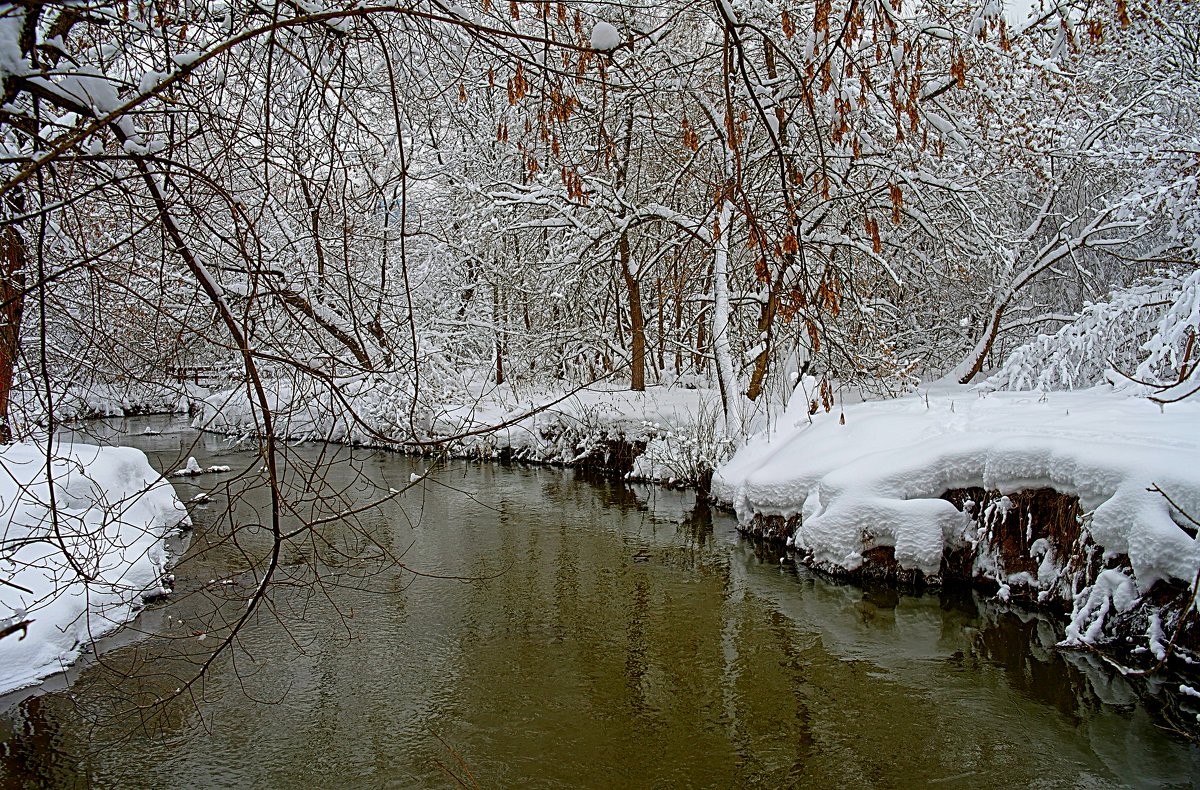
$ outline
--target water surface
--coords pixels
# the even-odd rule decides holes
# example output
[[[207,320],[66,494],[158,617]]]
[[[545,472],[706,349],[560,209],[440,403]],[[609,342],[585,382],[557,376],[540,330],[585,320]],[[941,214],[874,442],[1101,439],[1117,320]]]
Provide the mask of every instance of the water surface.
[[[2,787],[202,788],[617,787],[1192,787],[1200,773],[1200,751],[1165,726],[1184,711],[1157,687],[1116,678],[1088,656],[1056,652],[1057,626],[1047,618],[1011,612],[968,595],[914,596],[829,583],[738,537],[731,517],[696,504],[690,493],[580,479],[569,470],[456,462],[435,466],[420,486],[349,523],[327,523],[285,550],[280,585],[229,650],[192,681],[256,586],[247,565],[262,565],[270,546],[257,458],[217,437],[199,436],[174,422],[148,418],[113,422],[110,439],[144,447],[161,468],[178,468],[190,453],[203,464],[229,464],[233,471],[177,484],[184,499],[205,491],[210,501],[192,506],[197,528],[178,570],[175,599],[146,611],[133,631],[107,643],[67,690],[16,699],[0,725]],[[431,462],[373,451],[307,445],[295,448],[287,477],[306,515],[328,511],[324,493],[348,508],[400,487]]]

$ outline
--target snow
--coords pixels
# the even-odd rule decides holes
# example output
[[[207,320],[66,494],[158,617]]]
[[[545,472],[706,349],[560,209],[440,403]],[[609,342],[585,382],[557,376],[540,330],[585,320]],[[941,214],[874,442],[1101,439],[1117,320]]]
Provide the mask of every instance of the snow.
[[[598,21],[593,27],[591,32],[590,39],[591,47],[596,50],[608,52],[615,49],[621,44],[621,35],[617,28],[605,21]]]
[[[1168,640],[1162,629],[1161,618],[1157,612],[1151,616],[1146,635],[1149,646],[1152,653],[1159,662],[1166,661],[1168,656],[1168,650],[1166,644]]]
[[[65,74],[55,83],[45,82],[45,85],[59,94],[90,108],[99,116],[114,112],[121,105],[115,85],[107,76],[95,69],[81,69],[77,72]]]
[[[172,62],[181,67],[185,67],[193,65],[205,54],[203,51],[191,51],[193,52],[181,53],[171,56]]]
[[[0,448],[0,524],[3,530],[0,563],[0,613],[9,617],[0,627],[31,620],[24,638],[13,634],[0,640],[0,693],[24,687],[64,668],[78,658],[85,645],[134,618],[145,596],[163,594],[162,579],[170,561],[162,539],[171,530],[187,522],[186,512],[171,488],[150,465],[142,452],[133,448],[57,445],[51,466],[56,519],[50,519],[50,486],[47,482],[45,446],[17,443]]]
[[[621,436],[651,443],[652,450],[636,463],[632,478],[655,480],[690,479],[686,472],[703,462],[712,466],[726,454],[717,426],[720,419],[719,395],[708,387],[652,386],[640,393],[618,386],[600,384],[570,392],[486,384],[466,384],[454,391],[442,392],[433,404],[419,407],[410,425],[409,390],[361,378],[337,382],[340,395],[360,419],[355,420],[323,394],[297,389],[287,380],[267,382],[277,436],[292,440],[317,440],[412,449],[415,442],[446,442],[452,455],[490,458],[503,454],[519,460],[565,464],[588,452],[603,439]],[[202,410],[192,423],[195,428],[239,436],[253,434],[257,429],[244,388],[214,393],[198,402]]]
[[[56,418],[63,421],[96,417],[125,415],[143,413],[188,413],[193,400],[206,394],[208,390],[192,382],[148,383],[127,381],[122,383],[82,382],[56,389],[53,398]],[[34,390],[30,382],[26,381],[13,393],[20,415],[39,415],[43,408],[40,394]]]
[[[222,473],[230,472],[231,468],[226,465],[212,465],[208,467],[201,467],[195,457],[189,457],[185,467],[177,470],[172,473],[172,477],[184,477],[197,476],[205,474]]]
[[[18,75],[25,73],[29,68],[29,64],[25,59],[20,46],[20,37],[22,28],[23,18],[16,15],[6,15],[0,18],[0,77],[11,74]]]
[[[160,72],[151,70],[145,72],[139,80],[138,89],[138,93],[148,93],[170,75],[165,72]]]
[[[951,387],[887,401],[847,405],[843,412],[807,414],[808,398],[796,397],[774,432],[757,436],[715,473],[712,493],[733,506],[745,524],[756,514],[803,517],[794,543],[820,566],[853,570],[861,565],[864,550],[891,545],[902,568],[938,574],[944,548],[974,541],[971,519],[939,495],[948,490],[977,486],[1006,493],[1047,487],[1079,497],[1093,541],[1109,556],[1128,555],[1131,576],[1116,568],[1103,572],[1093,588],[1080,591],[1067,641],[1094,639],[1108,612],[1125,610],[1159,579],[1174,579],[1190,585],[1200,567],[1200,545],[1175,522],[1180,516],[1162,495],[1150,489],[1157,485],[1188,513],[1200,513],[1200,404],[1187,401],[1162,406],[1103,387],[1071,392],[986,392]],[[1015,581],[1038,584],[1057,576],[1044,558],[1037,579],[995,579],[1004,586]]]

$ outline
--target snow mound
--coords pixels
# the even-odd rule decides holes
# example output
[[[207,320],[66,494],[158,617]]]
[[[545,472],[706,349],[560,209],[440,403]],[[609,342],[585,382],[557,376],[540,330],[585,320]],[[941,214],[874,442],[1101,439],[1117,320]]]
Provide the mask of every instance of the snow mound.
[[[187,477],[218,473],[226,473],[232,470],[228,465],[212,465],[208,467],[201,467],[194,457],[189,457],[186,466],[171,473],[172,477]]]
[[[1123,610],[1160,579],[1174,579],[1190,585],[1200,567],[1200,545],[1180,525],[1186,521],[1154,487],[1160,487],[1188,514],[1200,513],[1200,404],[1187,401],[1163,406],[1101,388],[1069,392],[980,392],[963,389],[846,406],[844,413],[807,414],[807,399],[797,396],[774,432],[756,437],[715,473],[712,493],[733,506],[744,525],[756,515],[802,518],[793,541],[819,565],[852,571],[861,566],[865,550],[892,545],[898,565],[928,574],[938,574],[945,548],[973,541],[971,518],[939,496],[949,490],[976,487],[1008,493],[1044,488],[1078,496],[1090,536],[1109,558],[1126,554],[1132,574],[1128,588],[1112,574],[1079,595],[1069,638],[1086,641],[1109,610]]]
[[[598,21],[593,27],[590,36],[591,47],[596,50],[606,52],[616,49],[621,44],[621,37],[617,28],[606,21]]]
[[[30,685],[74,662],[84,646],[132,619],[146,596],[166,593],[160,584],[169,559],[162,539],[169,530],[188,522],[185,509],[139,449],[84,445],[57,446],[50,468],[54,488],[48,483],[45,448],[24,442],[0,447],[0,582],[0,615],[9,615],[0,627],[26,626],[0,640],[0,693]]]

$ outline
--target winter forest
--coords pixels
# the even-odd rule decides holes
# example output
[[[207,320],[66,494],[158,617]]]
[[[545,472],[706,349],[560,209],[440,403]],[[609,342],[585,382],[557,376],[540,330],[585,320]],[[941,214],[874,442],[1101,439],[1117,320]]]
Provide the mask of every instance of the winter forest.
[[[1200,661],[1196,600],[1200,576],[1200,347],[1200,7],[1189,0],[664,0],[656,3],[519,0],[425,0],[405,5],[317,0],[33,0],[0,6],[0,480],[3,691],[35,682],[140,609],[147,590],[167,594],[174,559],[161,540],[188,516],[167,477],[228,471],[184,450],[164,469],[125,449],[62,444],[61,430],[97,417],[173,412],[253,453],[262,495],[241,570],[252,580],[236,612],[214,605],[208,653],[234,652],[258,608],[282,620],[276,589],[312,580],[342,543],[323,537],[326,525],[420,490],[425,470],[361,499],[322,488],[324,459],[305,461],[293,449],[308,441],[391,449],[428,459],[469,456],[563,464],[624,455],[616,475],[694,487],[735,512],[741,529],[816,570],[855,579],[984,581],[1000,600],[1060,606],[1064,647],[1095,652],[1118,642],[1103,661],[1141,671]],[[214,658],[180,671],[184,698]],[[298,545],[312,547],[301,571],[286,562]],[[81,584],[88,603],[63,601]]]
[[[13,7],[3,16],[5,329],[0,406],[11,431],[96,409],[100,397],[147,405],[172,373],[198,368],[249,385],[258,419],[270,423],[265,382],[289,378],[292,394],[355,412],[363,435],[423,440],[430,414],[472,382],[548,382],[561,389],[609,379],[639,391],[650,384],[718,383],[731,436],[770,393],[791,390],[797,371],[875,395],[895,395],[945,373],[969,383],[1023,342],[1056,333],[1092,303],[1119,301],[1119,328],[1029,351],[1007,376],[1015,382],[1095,383],[1107,363],[1133,377],[1141,360],[1137,343],[1189,282],[1197,246],[1195,118],[1199,51],[1195,11],[1188,3],[1053,5],[1017,22],[1001,3],[904,6],[884,3],[609,5],[487,2],[478,7],[65,3]],[[1188,305],[1144,374],[1165,387],[1187,366]]]

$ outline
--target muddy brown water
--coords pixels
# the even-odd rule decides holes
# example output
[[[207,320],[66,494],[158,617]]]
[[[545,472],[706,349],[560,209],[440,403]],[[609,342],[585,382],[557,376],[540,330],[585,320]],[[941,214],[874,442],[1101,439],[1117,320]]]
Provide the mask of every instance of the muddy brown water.
[[[191,687],[183,687],[221,639],[220,619],[238,615],[254,586],[244,563],[261,560],[268,544],[260,493],[250,485],[260,466],[252,454],[163,418],[138,418],[88,426],[108,439],[145,448],[159,468],[177,468],[189,456],[233,470],[176,483],[182,497],[210,496],[191,508],[196,522],[171,600],[148,608],[135,624],[42,693],[11,695],[0,703],[0,786],[129,788],[754,787],[1195,787],[1200,785],[1200,749],[1170,730],[1171,722],[1200,713],[1153,683],[1122,680],[1088,655],[1056,651],[1060,630],[1054,619],[1005,609],[971,594],[905,595],[833,583],[789,564],[736,535],[732,517],[696,503],[691,493],[580,479],[571,470],[454,462],[435,467],[423,484],[349,524],[334,522],[283,552],[283,583],[241,633],[236,649],[222,654]],[[334,492],[350,505],[402,486],[430,462],[375,450],[296,446],[288,474],[315,513],[323,506],[310,491]],[[333,461],[317,476],[301,477],[317,461]]]

